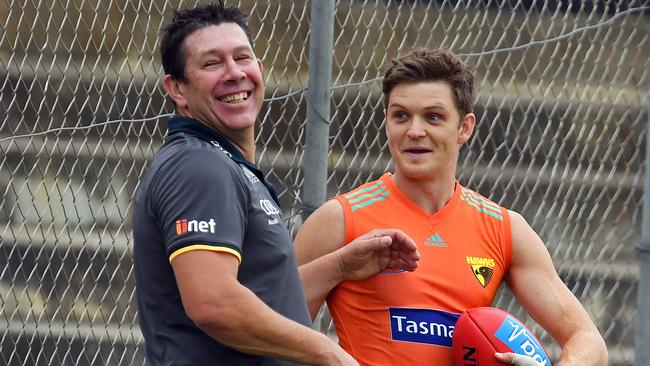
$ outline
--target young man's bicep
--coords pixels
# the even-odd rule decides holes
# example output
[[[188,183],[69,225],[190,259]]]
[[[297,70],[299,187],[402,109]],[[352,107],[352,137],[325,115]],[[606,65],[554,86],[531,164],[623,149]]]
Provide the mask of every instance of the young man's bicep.
[[[335,199],[328,201],[315,211],[303,224],[297,234],[294,243],[296,250],[297,262],[298,266],[308,263],[320,257],[336,250],[345,244],[345,222],[343,209],[340,203]]]
[[[508,276],[508,282],[514,294],[529,314],[561,344],[570,337],[573,332],[585,328],[592,328],[591,321],[579,302],[558,276],[553,265],[551,257],[542,241],[520,215],[516,214],[512,216],[513,234],[513,260]]]

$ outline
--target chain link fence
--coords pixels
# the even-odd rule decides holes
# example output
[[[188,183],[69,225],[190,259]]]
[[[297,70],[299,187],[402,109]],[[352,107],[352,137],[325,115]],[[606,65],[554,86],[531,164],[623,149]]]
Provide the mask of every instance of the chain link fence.
[[[633,248],[639,243],[646,127],[649,105],[650,1],[555,1],[551,0],[405,1],[337,1],[335,7],[327,192],[330,196],[375,178],[391,167],[384,133],[380,80],[387,61],[415,46],[450,48],[475,67],[478,77],[477,130],[469,145],[462,150],[458,177],[462,183],[523,214],[547,244],[560,275],[584,305],[607,341],[612,365],[634,365],[634,329],[638,269]],[[160,144],[173,106],[165,102],[157,44],[160,29],[177,7],[195,5],[193,0],[112,0],[108,1],[0,0],[0,311],[0,365],[143,365],[143,339],[138,329],[131,252],[131,200],[138,182]],[[289,227],[295,232],[301,222],[301,190],[309,63],[310,1],[262,1],[226,1],[250,10],[257,55],[265,61],[266,99],[257,127],[258,162],[277,186]],[[553,340],[528,318],[505,288],[494,303],[525,320],[557,356]],[[333,335],[327,312],[323,312],[315,325]]]

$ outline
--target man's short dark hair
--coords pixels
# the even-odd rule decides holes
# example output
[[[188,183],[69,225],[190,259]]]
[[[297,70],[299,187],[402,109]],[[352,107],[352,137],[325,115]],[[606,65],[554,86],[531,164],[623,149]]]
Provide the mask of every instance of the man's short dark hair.
[[[463,115],[473,111],[476,94],[474,83],[474,76],[470,67],[468,66],[449,50],[445,49],[430,50],[425,48],[415,48],[403,56],[392,60],[385,74],[383,81],[383,91],[386,108],[388,105],[390,94],[394,87],[399,84],[438,81],[446,82],[451,88],[453,92],[456,106]]]
[[[248,14],[237,7],[225,7],[221,0],[217,3],[212,3],[189,9],[180,9],[176,11],[172,20],[163,30],[164,33],[160,45],[160,50],[163,67],[165,74],[169,74],[173,79],[184,82],[186,81],[185,68],[185,39],[194,32],[200,29],[208,26],[231,22],[240,26],[245,33],[252,48],[253,45],[250,28],[248,24]]]

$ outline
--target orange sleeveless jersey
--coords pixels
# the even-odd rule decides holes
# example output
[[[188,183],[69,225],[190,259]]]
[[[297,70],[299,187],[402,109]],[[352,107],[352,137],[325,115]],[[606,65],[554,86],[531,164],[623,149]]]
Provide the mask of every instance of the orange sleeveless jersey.
[[[346,243],[375,228],[400,228],[416,241],[421,258],[418,269],[413,272],[384,271],[365,280],[341,282],[328,296],[327,302],[334,321],[341,346],[362,365],[416,365],[439,366],[452,365],[451,347],[454,325],[460,313],[467,308],[490,305],[509,265],[511,258],[511,229],[507,210],[457,183],[453,198],[439,211],[430,217],[403,194],[394,184],[391,175],[386,173],[379,180],[365,184],[346,194],[335,197],[344,207]]]

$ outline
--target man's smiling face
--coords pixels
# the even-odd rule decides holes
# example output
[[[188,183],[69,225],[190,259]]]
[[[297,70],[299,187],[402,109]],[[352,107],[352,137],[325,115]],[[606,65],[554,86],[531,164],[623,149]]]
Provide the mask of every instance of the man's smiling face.
[[[199,120],[227,136],[253,127],[262,104],[264,95],[263,68],[261,62],[257,59],[246,35],[242,28],[235,23],[223,23],[202,28],[186,37],[184,44],[186,82],[178,82],[180,95],[175,101],[180,114]]]

